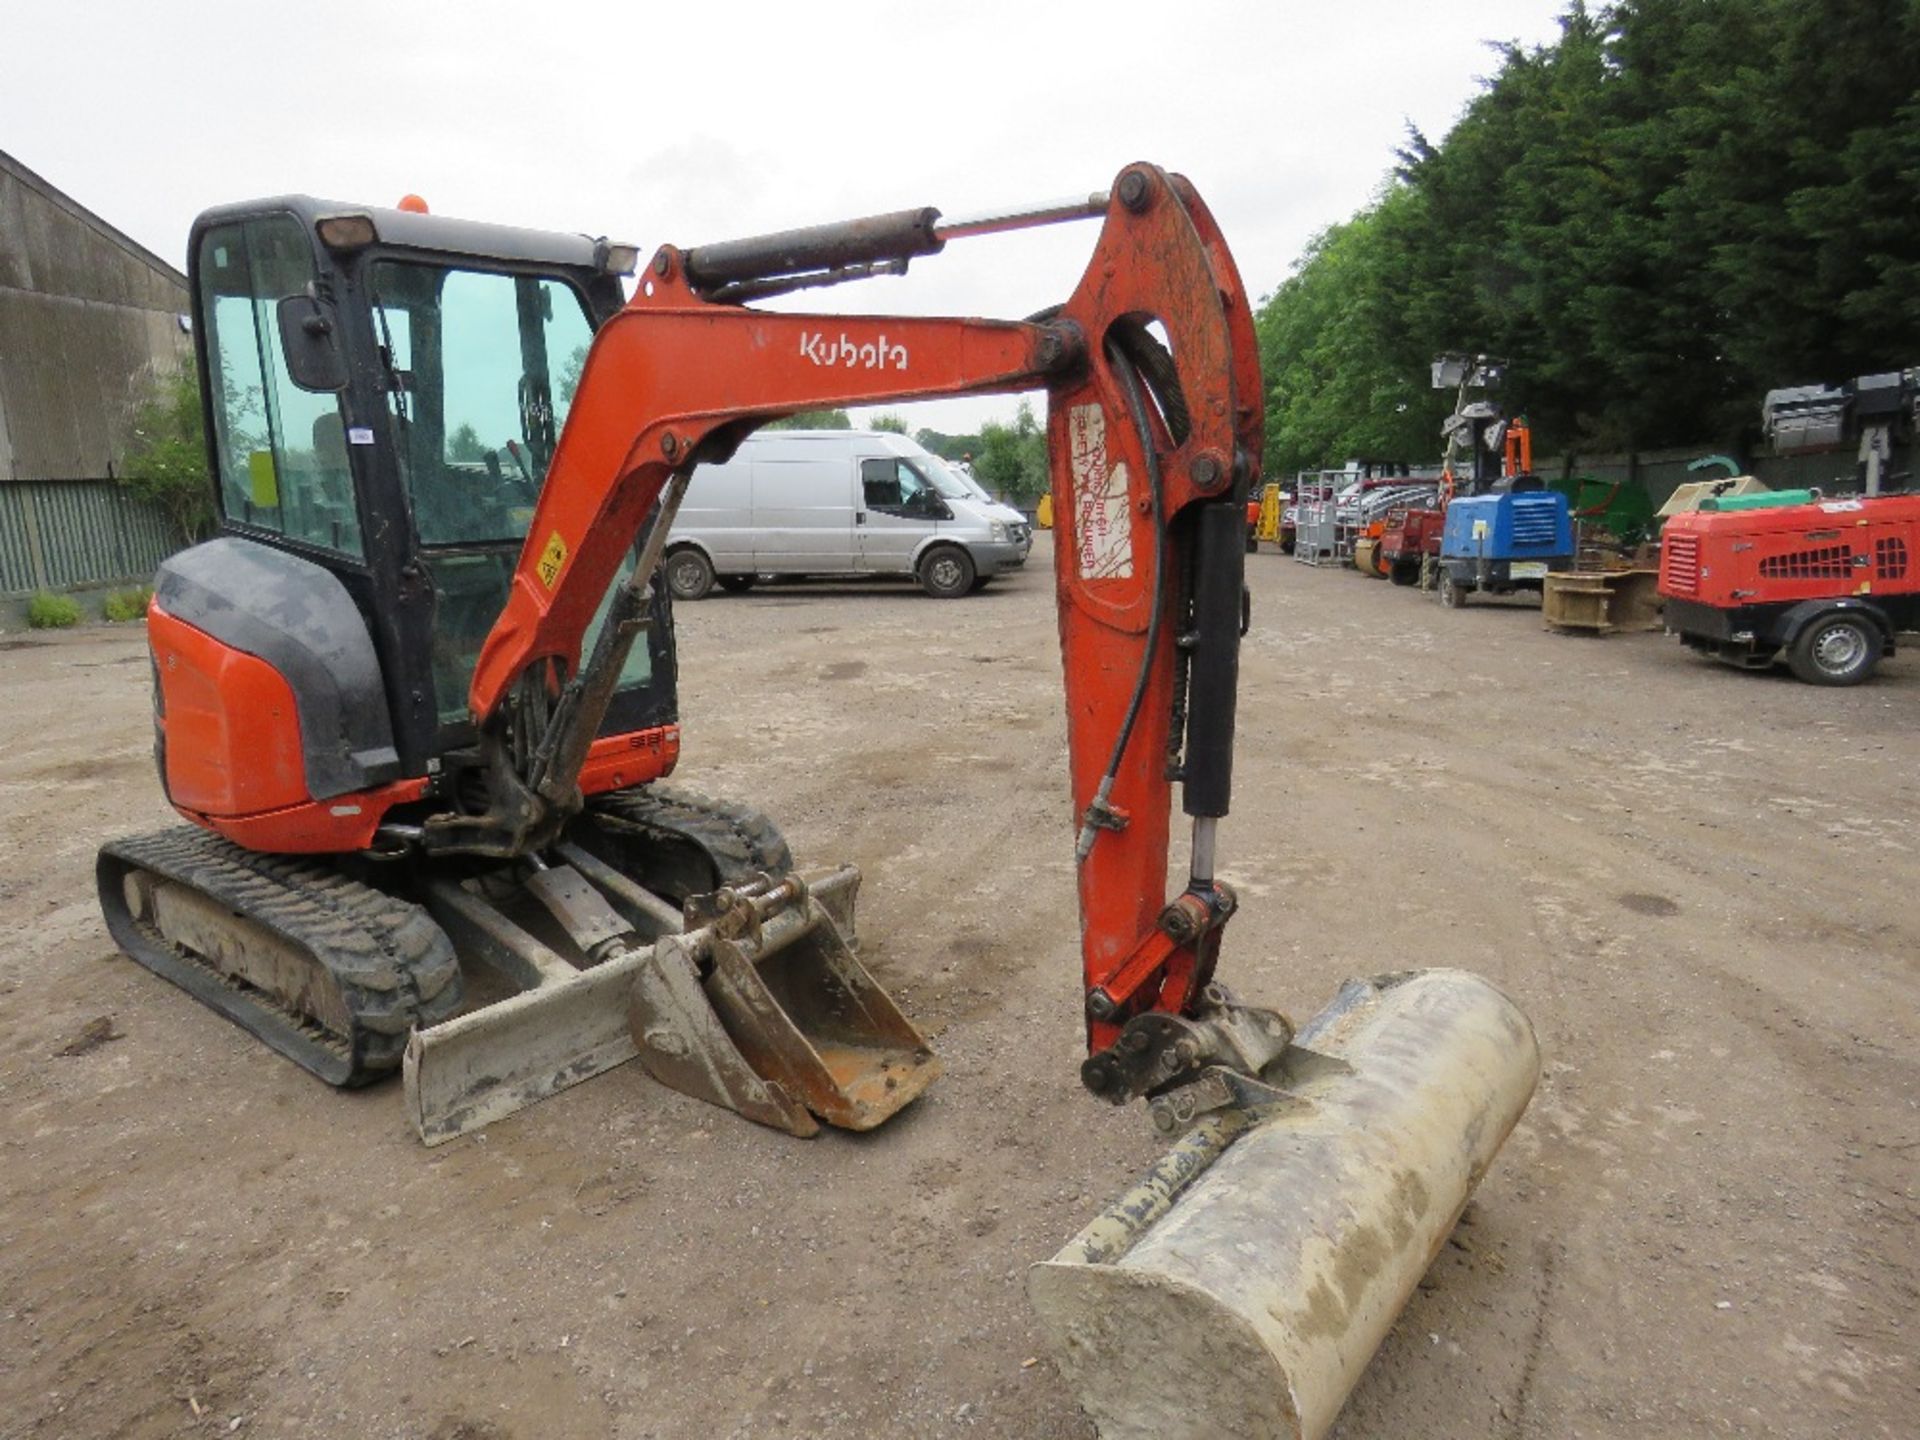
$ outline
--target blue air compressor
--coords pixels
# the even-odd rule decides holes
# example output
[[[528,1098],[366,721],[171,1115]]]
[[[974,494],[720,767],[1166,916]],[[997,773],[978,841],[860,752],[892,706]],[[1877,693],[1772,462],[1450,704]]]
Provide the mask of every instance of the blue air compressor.
[[[1535,476],[1512,477],[1512,488],[1500,493],[1453,497],[1446,509],[1436,583],[1442,604],[1459,609],[1473,590],[1500,595],[1522,590],[1542,591],[1549,573],[1571,568],[1575,552],[1573,526],[1566,496],[1544,488]]]

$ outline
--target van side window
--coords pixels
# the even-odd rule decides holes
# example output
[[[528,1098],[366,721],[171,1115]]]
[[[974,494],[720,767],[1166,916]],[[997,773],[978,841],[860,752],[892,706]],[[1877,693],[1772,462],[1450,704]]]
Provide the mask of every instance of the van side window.
[[[862,472],[865,503],[870,508],[898,508],[901,503],[901,490],[896,461],[890,458],[873,458],[862,460]]]
[[[934,492],[928,482],[906,461],[890,457],[866,459],[862,461],[862,476],[865,502],[868,507],[894,513],[924,512]]]

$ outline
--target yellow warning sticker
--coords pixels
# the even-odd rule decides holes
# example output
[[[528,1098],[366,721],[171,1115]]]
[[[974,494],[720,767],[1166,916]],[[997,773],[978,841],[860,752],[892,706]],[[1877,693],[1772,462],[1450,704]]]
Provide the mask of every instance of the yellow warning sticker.
[[[537,564],[537,573],[544,586],[551,591],[568,556],[568,547],[559,532],[555,531],[551,534]]]
[[[267,449],[250,452],[248,459],[248,468],[252,505],[265,508],[277,508],[279,504],[276,469],[272,452]]]

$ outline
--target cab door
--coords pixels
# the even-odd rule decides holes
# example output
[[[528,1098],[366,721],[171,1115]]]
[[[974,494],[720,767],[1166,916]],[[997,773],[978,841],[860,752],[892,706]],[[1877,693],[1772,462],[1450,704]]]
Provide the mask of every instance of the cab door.
[[[911,573],[913,560],[924,541],[936,534],[942,520],[951,519],[951,513],[932,485],[908,460],[893,456],[868,457],[860,461],[860,508],[855,515],[855,530],[859,543],[859,569],[873,573]]]

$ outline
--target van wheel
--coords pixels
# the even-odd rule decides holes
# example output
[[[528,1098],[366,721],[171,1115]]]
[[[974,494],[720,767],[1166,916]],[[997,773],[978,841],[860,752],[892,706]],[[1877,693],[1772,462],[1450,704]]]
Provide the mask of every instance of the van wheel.
[[[929,552],[921,562],[919,578],[924,591],[935,598],[955,598],[966,595],[972,590],[976,576],[974,563],[965,551],[952,546],[943,545]]]
[[[1851,686],[1866,679],[1881,657],[1883,642],[1877,626],[1866,617],[1842,613],[1816,620],[1801,631],[1788,652],[1790,670],[1805,683],[1829,686]]]
[[[673,551],[667,558],[665,568],[668,585],[674,599],[681,601],[693,601],[705,598],[711,591],[715,582],[715,573],[711,564],[702,552],[692,546]]]
[[[745,593],[752,588],[757,577],[749,574],[732,574],[718,576],[718,583],[722,589],[731,594]]]

